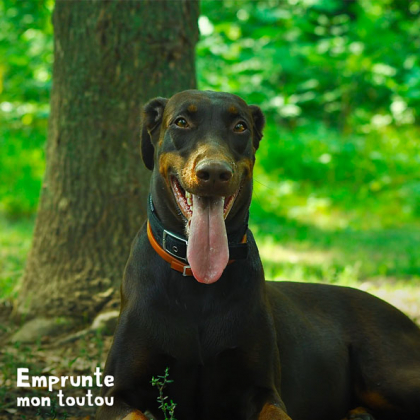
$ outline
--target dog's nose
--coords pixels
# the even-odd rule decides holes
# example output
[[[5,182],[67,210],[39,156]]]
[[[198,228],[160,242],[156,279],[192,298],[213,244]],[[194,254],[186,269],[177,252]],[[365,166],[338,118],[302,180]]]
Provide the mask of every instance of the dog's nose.
[[[199,178],[201,183],[209,185],[219,185],[226,184],[232,178],[233,172],[231,166],[227,162],[219,161],[212,161],[206,160],[199,163],[196,168],[196,174],[197,178]]]

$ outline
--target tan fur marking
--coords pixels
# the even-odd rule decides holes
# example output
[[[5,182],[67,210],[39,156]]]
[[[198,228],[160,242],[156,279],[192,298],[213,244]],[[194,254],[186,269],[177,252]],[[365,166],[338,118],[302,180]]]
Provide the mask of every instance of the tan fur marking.
[[[239,113],[236,107],[232,105],[228,108],[228,112],[232,114],[236,114],[235,115]]]
[[[252,178],[253,172],[253,170],[254,162],[250,159],[245,158],[238,162],[237,168],[240,173],[241,176],[244,172],[248,179]]]
[[[159,158],[159,171],[161,175],[165,178],[168,183],[169,181],[168,176],[168,172],[171,167],[174,171],[174,172],[180,174],[185,165],[185,162],[179,154],[171,152],[167,152],[162,154]]]
[[[193,104],[192,104],[188,106],[187,110],[192,113],[195,112],[197,112],[197,106]]]
[[[368,392],[364,392],[361,396],[361,399],[369,408],[381,410],[391,409],[396,408],[386,400],[384,396],[383,396],[377,392],[373,391],[366,391]]]
[[[160,148],[162,145],[164,138],[163,130],[161,130],[160,136],[158,142],[158,147]],[[165,123],[166,125],[166,122]]]
[[[259,415],[258,420],[291,420],[289,416],[280,408],[275,406],[275,405],[266,403],[268,404],[265,404]]]
[[[142,413],[139,411],[137,410],[130,413],[121,420],[148,420],[146,416]]]
[[[350,420],[360,414],[368,414],[368,411],[363,407],[357,407],[349,412],[344,420]]]

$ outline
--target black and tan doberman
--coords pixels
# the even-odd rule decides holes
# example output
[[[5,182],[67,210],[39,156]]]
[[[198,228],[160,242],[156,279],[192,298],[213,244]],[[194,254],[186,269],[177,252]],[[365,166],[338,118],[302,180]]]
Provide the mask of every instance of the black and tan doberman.
[[[151,378],[163,374],[168,366],[172,382],[163,392],[176,403],[175,416],[177,420],[311,420],[369,419],[420,420],[420,330],[410,319],[390,305],[366,293],[350,288],[325,285],[283,282],[266,282],[257,247],[247,224],[252,190],[253,167],[264,124],[263,114],[257,106],[249,106],[239,97],[225,93],[189,90],[175,95],[170,99],[156,98],[144,107],[141,145],[143,160],[152,173],[147,222],[135,238],[122,285],[122,308],[113,344],[107,361],[105,374],[115,376],[115,386],[104,391],[105,395],[114,397],[114,406],[99,408],[97,420],[146,420],[146,410],[159,420],[164,418],[157,402],[158,390],[151,385]]]

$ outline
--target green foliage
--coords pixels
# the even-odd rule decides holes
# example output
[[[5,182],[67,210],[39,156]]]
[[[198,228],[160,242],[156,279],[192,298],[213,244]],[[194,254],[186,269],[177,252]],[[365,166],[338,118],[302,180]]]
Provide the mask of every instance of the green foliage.
[[[200,87],[233,92],[262,107],[268,119],[263,142],[257,156],[264,169],[260,171],[265,182],[267,178],[277,187],[271,207],[282,214],[294,213],[294,205],[302,206],[302,201],[321,200],[329,206],[331,216],[340,209],[355,226],[376,226],[414,222],[419,219],[420,178],[418,168],[420,162],[419,123],[420,79],[420,62],[418,54],[420,43],[420,1],[376,0],[348,1],[337,0],[239,1],[225,0],[222,7],[214,7],[214,2],[203,1],[200,22],[202,38],[198,48],[198,70]],[[284,199],[285,190],[290,200],[288,206]],[[257,184],[256,190],[263,194],[264,189]],[[375,217],[365,218],[369,212]]]
[[[167,401],[168,397],[164,395],[164,388],[169,384],[174,381],[169,379],[169,368],[167,367],[163,376],[152,377],[151,385],[157,387],[159,394],[157,398],[157,402],[159,403],[159,409],[161,409],[164,415],[164,420],[176,420],[174,416],[174,410],[175,412],[176,405],[171,399],[169,403]]]
[[[419,217],[420,183],[419,172],[420,144],[417,140],[417,128],[409,127],[396,128],[392,126],[363,136],[352,134],[342,135],[335,129],[327,129],[324,125],[313,123],[310,131],[303,127],[297,127],[292,131],[279,127],[268,126],[265,140],[259,151],[259,164],[265,169],[257,168],[255,193],[271,198],[261,205],[271,206],[273,211],[292,218],[299,213],[298,207],[305,207],[308,215],[324,217],[327,213],[331,216],[328,225],[337,227],[378,228],[385,226],[399,226],[416,221]],[[310,222],[308,218],[298,220]],[[312,218],[312,223],[318,222]]]
[[[290,126],[311,124],[315,121],[324,122],[327,126],[364,133],[371,128],[372,118],[376,115],[387,117],[382,123],[410,124],[414,122],[418,115],[420,96],[420,62],[418,56],[418,49],[420,45],[420,5],[419,1],[379,0],[343,1],[339,0],[239,1],[223,1],[223,7],[215,7],[214,2],[203,0],[201,16],[202,39],[198,50],[199,58],[199,73],[201,85],[240,93],[250,100],[262,105],[266,111],[276,122]]]
[[[420,275],[420,256],[417,245],[420,241],[420,231],[407,228],[369,229],[362,230],[344,229],[327,229],[288,220],[277,216],[274,221],[270,213],[253,216],[251,227],[257,239],[267,279],[285,279],[317,282],[324,281],[330,283],[354,285],[376,277],[405,280],[414,287]]]
[[[4,0],[0,5],[0,55],[3,59],[0,64],[0,210],[14,216],[33,214],[36,209],[45,165],[43,147],[45,140],[49,107],[49,99],[51,84],[52,46],[52,26],[50,21],[53,2],[49,0],[30,2],[18,2],[10,0]]]

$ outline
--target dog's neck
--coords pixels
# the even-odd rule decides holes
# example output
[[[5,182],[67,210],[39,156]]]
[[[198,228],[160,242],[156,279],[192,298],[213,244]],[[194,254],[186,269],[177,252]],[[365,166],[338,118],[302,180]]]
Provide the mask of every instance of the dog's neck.
[[[148,198],[147,212],[148,216],[148,224],[147,231],[149,240],[152,246],[159,255],[166,261],[171,264],[171,268],[183,273],[184,276],[192,276],[188,263],[187,256],[188,239],[184,236],[173,232],[165,227],[159,218],[154,205],[151,193]],[[229,233],[228,238],[230,263],[239,259],[246,259],[248,252],[248,245],[246,241],[246,236],[248,228],[248,213],[241,228],[233,232]]]

